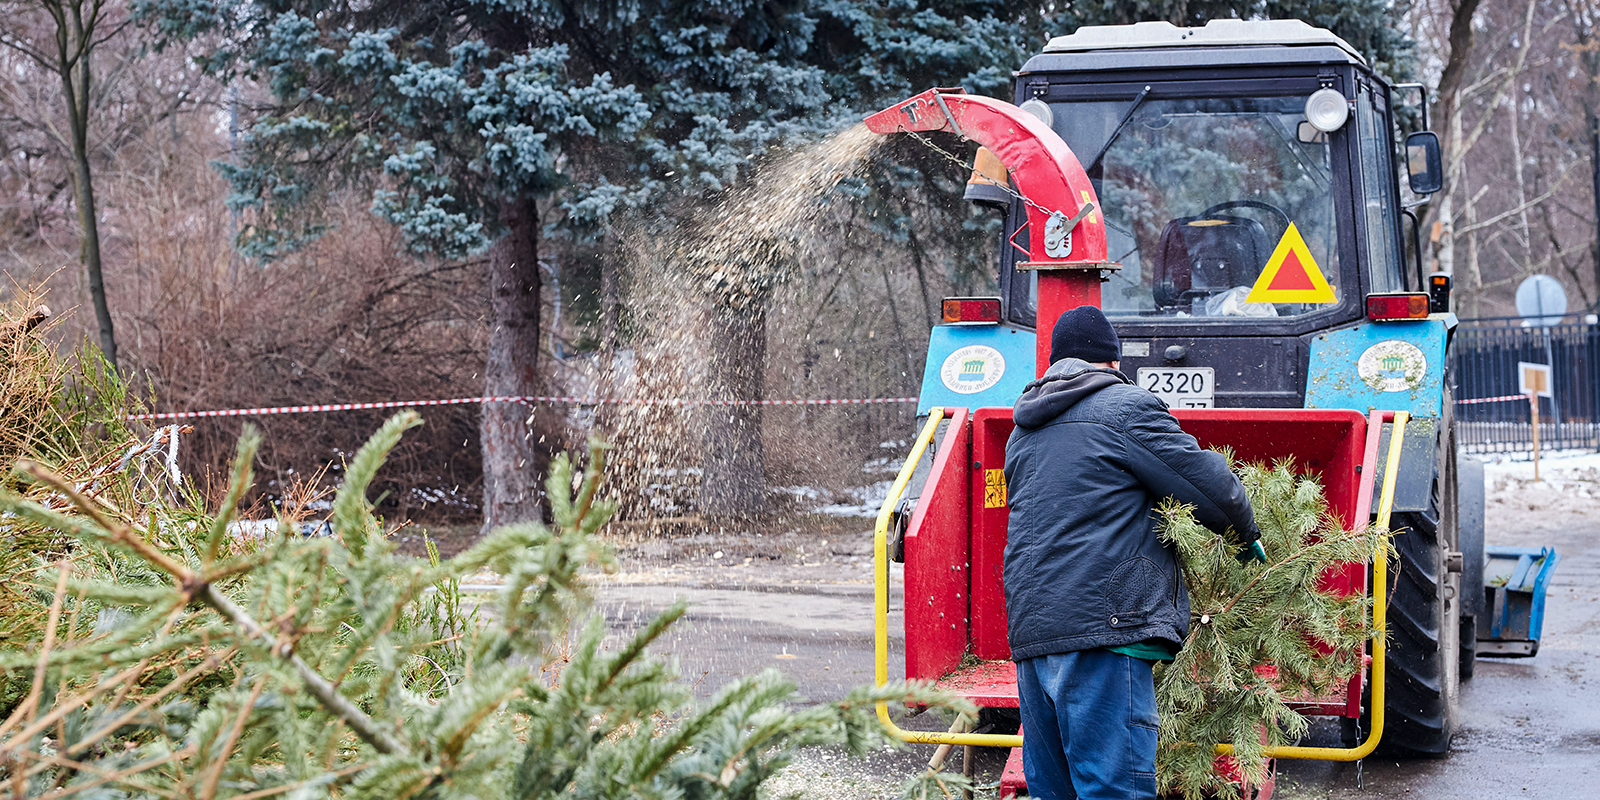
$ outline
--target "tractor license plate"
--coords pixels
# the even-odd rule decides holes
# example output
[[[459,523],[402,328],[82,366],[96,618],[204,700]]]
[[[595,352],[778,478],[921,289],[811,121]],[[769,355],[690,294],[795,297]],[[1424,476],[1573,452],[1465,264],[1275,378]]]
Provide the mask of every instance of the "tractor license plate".
[[[1152,392],[1172,408],[1214,408],[1215,383],[1213,367],[1194,368],[1140,368],[1137,373],[1137,384]]]

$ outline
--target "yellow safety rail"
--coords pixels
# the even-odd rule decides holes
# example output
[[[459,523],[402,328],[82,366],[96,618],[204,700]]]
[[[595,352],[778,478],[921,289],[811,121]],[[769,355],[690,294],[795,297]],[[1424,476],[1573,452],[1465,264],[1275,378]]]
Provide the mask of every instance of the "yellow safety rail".
[[[874,533],[875,665],[876,685],[883,686],[888,684],[888,604],[889,600],[888,531],[892,512],[923,455],[931,443],[945,414],[943,407],[930,408],[928,419],[913,446],[910,455],[897,476],[878,515]],[[903,741],[916,743],[1008,747],[1021,747],[1022,735],[1012,735],[909,731],[901,728],[891,719],[886,701],[877,704],[877,715],[890,734]]]
[[[1385,668],[1387,595],[1388,589],[1387,566],[1387,547],[1383,547],[1374,555],[1372,596],[1374,633],[1373,638],[1370,705],[1371,729],[1365,742],[1355,748],[1338,748],[1287,746],[1267,748],[1264,754],[1270,758],[1289,758],[1332,761],[1355,761],[1366,757],[1376,748],[1382,736],[1385,720]],[[1394,416],[1376,525],[1385,532],[1389,528],[1395,486],[1406,425],[1409,419],[1409,412],[1397,411]],[[1232,753],[1231,745],[1217,745],[1217,754]]]
[[[943,407],[934,407],[890,490],[877,517],[874,535],[874,569],[875,679],[880,687],[888,684],[888,604],[889,600],[888,531],[892,512],[945,415]],[[1373,642],[1372,657],[1371,730],[1366,741],[1354,748],[1334,748],[1287,746],[1267,748],[1266,757],[1338,761],[1355,761],[1371,753],[1380,741],[1384,725],[1384,698],[1387,591],[1387,548],[1376,553],[1373,565]],[[899,740],[912,743],[1007,747],[1021,747],[1023,736],[1013,735],[911,731],[901,728],[890,718],[887,702],[877,703],[877,715],[888,732]],[[1408,412],[1395,412],[1376,524],[1386,531],[1390,522],[1394,489]],[[1231,745],[1216,745],[1217,754],[1231,754]]]

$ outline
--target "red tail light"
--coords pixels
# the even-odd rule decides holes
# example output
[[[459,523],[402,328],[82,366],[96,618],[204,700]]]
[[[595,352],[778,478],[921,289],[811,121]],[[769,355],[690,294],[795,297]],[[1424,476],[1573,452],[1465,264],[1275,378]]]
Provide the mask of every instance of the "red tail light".
[[[1376,321],[1423,319],[1429,316],[1429,296],[1425,293],[1396,293],[1392,294],[1375,294],[1367,296],[1367,318]]]
[[[947,324],[974,323],[998,323],[1000,319],[1000,298],[990,298],[956,297],[942,300],[942,323]]]

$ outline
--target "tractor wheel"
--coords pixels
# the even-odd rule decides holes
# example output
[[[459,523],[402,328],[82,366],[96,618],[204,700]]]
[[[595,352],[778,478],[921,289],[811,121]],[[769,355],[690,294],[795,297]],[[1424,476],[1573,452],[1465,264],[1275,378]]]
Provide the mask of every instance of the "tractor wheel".
[[[1458,668],[1460,681],[1470,680],[1473,676],[1475,668],[1477,636],[1475,616],[1461,615],[1460,620],[1458,643],[1459,663]]]
[[[1387,720],[1381,741],[1387,748],[1435,756],[1447,754],[1453,725],[1459,658],[1457,643],[1459,620],[1451,613],[1455,605],[1447,595],[1450,585],[1444,557],[1445,549],[1437,540],[1437,518],[1428,513],[1394,514],[1395,546],[1400,555],[1399,574],[1394,577],[1388,612],[1389,636],[1386,661],[1385,704]]]
[[[1446,427],[1441,443],[1430,511],[1394,513],[1391,523],[1394,545],[1400,556],[1398,575],[1392,576],[1392,591],[1388,610],[1389,628],[1385,689],[1386,727],[1381,740],[1387,749],[1428,756],[1447,755],[1456,719],[1459,681],[1461,619],[1457,575],[1449,571],[1447,557],[1455,545],[1456,461],[1453,438]]]

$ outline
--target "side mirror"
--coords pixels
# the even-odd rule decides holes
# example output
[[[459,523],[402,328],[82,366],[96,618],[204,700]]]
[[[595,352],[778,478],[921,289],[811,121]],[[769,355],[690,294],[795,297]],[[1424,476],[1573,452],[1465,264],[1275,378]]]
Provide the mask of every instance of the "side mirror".
[[[1320,144],[1327,141],[1327,134],[1314,126],[1308,121],[1301,120],[1297,127],[1297,138],[1299,142],[1306,144]]]
[[[1407,165],[1410,189],[1417,195],[1428,195],[1438,191],[1443,187],[1442,160],[1439,142],[1436,134],[1430,131],[1420,131],[1407,136],[1406,143]]]

